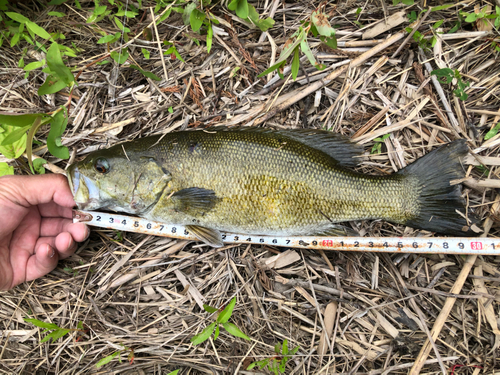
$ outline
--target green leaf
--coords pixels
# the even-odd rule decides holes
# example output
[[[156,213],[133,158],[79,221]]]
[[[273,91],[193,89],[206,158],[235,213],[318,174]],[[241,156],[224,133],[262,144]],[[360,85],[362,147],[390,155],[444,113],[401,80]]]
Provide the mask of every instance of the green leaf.
[[[175,370],[173,371],[166,375],[177,375],[180,370]]]
[[[0,152],[7,158],[11,159],[15,159],[21,156],[24,152],[26,148],[26,133],[24,132],[17,140],[11,143],[4,145],[0,145]],[[0,139],[4,140],[4,137],[8,137],[12,131],[19,128],[6,125],[1,126],[6,131],[0,134]]]
[[[288,342],[286,338],[283,342],[282,347],[282,354],[286,356],[288,353]]]
[[[46,117],[46,115],[42,113],[29,114],[19,115],[9,115],[0,113],[0,124],[9,125],[11,126],[22,127],[33,124],[37,117]]]
[[[206,17],[205,13],[202,12],[197,9],[195,9],[191,12],[190,17],[190,24],[193,31],[197,32],[201,27],[203,23],[203,21]]]
[[[213,32],[212,25],[209,21],[208,26],[207,35],[206,39],[207,49],[207,53],[211,53],[210,52],[212,46],[213,36]]]
[[[68,0],[52,0],[47,4],[50,5],[60,5],[66,2]]]
[[[335,34],[335,30],[331,25],[325,13],[318,11],[316,11],[312,13],[311,20],[314,25],[316,28],[319,34],[324,36],[329,37]]]
[[[451,7],[456,6],[456,4],[452,4],[454,3],[450,4],[446,4],[439,6],[432,7],[430,10],[431,12],[436,11],[438,11],[450,8]]]
[[[237,326],[232,323],[228,322],[224,323],[223,324],[224,329],[225,328],[227,332],[234,336],[242,338],[248,340],[252,340],[242,332]]]
[[[299,48],[297,47],[294,52],[294,55],[291,66],[291,71],[293,80],[295,80],[297,77],[299,69],[300,63],[299,52]]]
[[[144,48],[141,48],[141,52],[142,52],[144,57],[146,60],[150,59],[150,51]]]
[[[51,39],[51,35],[44,29],[36,24],[36,23],[29,21],[26,23],[27,28],[33,32],[35,34],[43,39]]]
[[[20,23],[24,23],[29,22],[29,19],[25,17],[20,14],[13,12],[5,12],[5,16],[6,15],[15,21],[19,22]]]
[[[214,313],[218,311],[217,309],[208,305],[204,304],[203,307],[204,310],[210,313]],[[171,112],[169,108],[169,112],[171,113],[173,112],[173,108]],[[172,108],[171,106],[170,108]]]
[[[64,13],[53,11],[47,13],[49,14],[47,15],[54,16],[61,18],[66,16],[65,13]]]
[[[36,319],[28,318],[24,318],[24,321],[32,324],[38,327],[50,330],[59,329],[61,328],[55,324],[51,323],[44,322]]]
[[[465,19],[465,21],[471,23],[477,20],[478,16],[476,13],[470,13],[470,15],[469,13]]]
[[[20,38],[21,34],[17,33],[16,34],[15,33],[11,39],[10,46],[13,47],[17,44]]]
[[[218,323],[224,323],[228,321],[232,314],[234,307],[236,303],[236,297],[233,297],[233,298],[220,314],[218,315],[217,320]]]
[[[0,145],[3,146],[7,146],[17,141],[30,129],[32,125],[27,125],[29,126],[21,127],[9,127],[9,131],[5,131],[0,134]],[[4,129],[3,126],[2,129]]]
[[[432,26],[433,29],[437,29],[438,28],[443,24],[444,20],[441,20],[437,22]]]
[[[46,62],[45,59],[40,60],[42,61],[37,61],[27,64],[24,68],[25,71],[31,71],[40,68],[44,66]]]
[[[51,333],[43,338],[40,342],[41,343],[48,341],[52,338],[53,342],[54,342],[65,335],[70,332],[70,329],[57,329]]]
[[[439,78],[445,78],[445,82],[449,84],[450,83],[451,83],[454,77],[454,73],[452,69],[448,68],[443,68],[441,69],[433,70],[430,75],[434,75],[438,77]]]
[[[46,56],[47,64],[50,69],[52,73],[69,86],[74,82],[74,77],[69,68],[64,65],[61,55],[58,43],[53,43],[50,47]]]
[[[217,323],[215,322],[214,322],[208,326],[200,333],[192,337],[190,341],[194,345],[198,345],[207,340],[211,335],[215,329]]]
[[[97,362],[96,367],[99,368],[107,364],[113,360],[116,356],[120,355],[120,351],[118,351],[104,358]]]
[[[61,145],[61,137],[65,130],[67,125],[67,110],[64,106],[62,110],[58,111],[53,117],[51,124],[49,133],[47,137],[47,147],[51,154],[58,158],[63,159],[69,159],[69,151],[67,147]]]
[[[172,112],[174,111],[172,106],[171,105],[168,109],[169,114],[170,113],[174,113]]]
[[[268,17],[268,18],[261,20],[260,20],[256,23],[260,30],[264,32],[273,27],[275,23],[275,22],[272,18]]]
[[[60,79],[60,78],[53,75],[49,75],[44,83],[38,90],[38,95],[42,95],[51,94],[58,92],[68,86],[67,85],[67,84]]]
[[[249,13],[249,9],[247,0],[237,0],[236,12],[237,16],[243,19],[245,19],[248,17]]]
[[[301,346],[296,346],[295,348],[290,351],[290,355],[295,355],[299,349],[300,347]]]
[[[11,165],[10,167],[6,162],[0,162],[0,177],[2,176],[9,175],[13,175],[14,173],[14,169]]]
[[[107,6],[103,5],[104,6],[96,6],[94,9],[94,10],[93,14],[98,15],[96,16],[103,14],[104,14],[107,9]]]
[[[219,325],[217,325],[215,330],[214,337],[214,341],[216,341],[219,335],[220,331]]]
[[[121,35],[121,33],[117,32],[117,33],[104,36],[97,41],[97,44],[112,43],[117,41]]]
[[[190,19],[192,11],[197,8],[197,3],[193,1],[193,2],[188,3],[185,7],[182,16],[184,24],[186,25],[190,24]]]
[[[110,55],[118,64],[122,64],[126,62],[129,56],[129,53],[127,49],[123,49],[118,52],[119,51],[112,51],[110,54]]]
[[[300,44],[300,47],[302,51],[307,57],[310,63],[314,66],[316,66],[317,63],[315,58],[311,51],[309,46],[307,42],[307,40],[303,40]]]
[[[157,76],[153,73],[148,71],[146,71],[135,65],[130,65],[130,68],[140,71],[142,74],[148,78],[152,79],[156,81],[161,81],[161,78]]]
[[[114,17],[114,21],[120,31],[121,30],[122,32],[129,33],[130,31],[130,29],[124,26],[120,20],[116,17]]]

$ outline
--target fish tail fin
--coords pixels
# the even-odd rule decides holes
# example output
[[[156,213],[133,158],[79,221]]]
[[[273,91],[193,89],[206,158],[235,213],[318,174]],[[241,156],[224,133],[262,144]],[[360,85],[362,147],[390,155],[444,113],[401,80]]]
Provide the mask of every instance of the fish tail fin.
[[[418,214],[403,224],[408,226],[449,235],[466,236],[473,236],[478,235],[470,228],[477,221],[473,218],[466,218],[465,200],[461,197],[461,185],[450,185],[451,180],[463,178],[465,174],[461,159],[469,152],[465,140],[456,140],[429,153],[397,173],[414,179],[417,186],[418,195]]]

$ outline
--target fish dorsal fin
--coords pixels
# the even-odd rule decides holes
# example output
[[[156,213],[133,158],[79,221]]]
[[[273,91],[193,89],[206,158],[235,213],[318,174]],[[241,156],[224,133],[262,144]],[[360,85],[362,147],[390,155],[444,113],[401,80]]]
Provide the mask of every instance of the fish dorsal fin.
[[[200,240],[209,245],[218,248],[223,246],[223,242],[221,233],[217,230],[200,226],[194,225],[186,225],[186,229]]]
[[[271,134],[294,140],[314,149],[318,150],[326,154],[335,160],[337,164],[343,167],[355,167],[361,163],[361,156],[364,150],[362,146],[351,142],[350,139],[342,135],[328,131],[319,129],[285,129],[275,130],[267,128],[249,127],[242,126],[234,128],[229,128],[222,126],[218,126],[206,129],[216,131],[232,131],[253,132],[267,134]]]
[[[209,212],[215,205],[219,199],[213,190],[195,187],[190,187],[178,191],[173,194],[171,198],[174,203],[174,208],[178,211],[186,213],[203,212]]]
[[[360,157],[364,151],[363,147],[352,142],[345,136],[335,133],[318,129],[292,129],[288,130],[280,130],[275,133],[277,133],[313,148],[323,152],[336,160],[339,165],[345,167],[355,167],[362,161]]]

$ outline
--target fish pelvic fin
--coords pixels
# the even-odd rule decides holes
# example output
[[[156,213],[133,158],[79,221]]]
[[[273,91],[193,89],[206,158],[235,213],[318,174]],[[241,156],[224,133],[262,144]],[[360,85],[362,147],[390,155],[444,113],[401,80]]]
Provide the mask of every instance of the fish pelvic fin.
[[[402,224],[415,228],[422,229],[443,234],[462,236],[477,236],[478,228],[474,225],[477,221],[473,216],[467,217],[465,202],[461,195],[461,185],[450,185],[451,180],[463,178],[465,174],[462,159],[469,151],[464,139],[447,144],[429,153],[397,173],[404,176],[412,183],[416,185],[416,189],[419,193],[417,200],[418,211],[416,215]]]
[[[221,233],[218,230],[204,227],[195,225],[186,225],[186,229],[200,240],[209,245],[213,247],[218,248],[223,247],[223,242]]]

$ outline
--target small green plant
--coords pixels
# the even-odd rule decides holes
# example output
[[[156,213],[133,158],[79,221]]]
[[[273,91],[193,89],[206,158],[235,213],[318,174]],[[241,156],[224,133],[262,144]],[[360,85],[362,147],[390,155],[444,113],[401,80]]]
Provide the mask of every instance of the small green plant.
[[[473,13],[461,12],[461,16],[465,18],[465,22],[472,23],[481,20],[487,25],[487,19],[494,19],[494,27],[498,29],[500,28],[500,6],[496,6],[495,8],[495,12],[491,14],[488,14],[486,8],[484,8],[477,13]]]
[[[459,99],[463,101],[467,100],[468,96],[465,92],[465,89],[469,86],[469,82],[463,82],[460,72],[457,70],[453,70],[449,68],[445,68],[441,69],[438,69],[431,72],[431,74],[436,76],[442,81],[443,79],[445,84],[451,84],[454,78],[457,80],[457,88],[453,92]]]
[[[254,6],[250,4],[248,4],[247,0],[232,0],[228,5],[228,10],[235,11],[236,15],[244,20],[257,26],[261,31],[265,32],[274,25],[275,21],[269,17],[265,19],[260,19],[259,15]]]
[[[268,369],[276,375],[285,373],[286,364],[291,357],[296,354],[300,347],[298,346],[291,350],[289,350],[287,340],[285,339],[282,344],[283,345],[277,344],[275,347],[275,356],[251,363],[247,368],[247,370],[250,370],[257,366],[261,369],[267,366]]]
[[[122,350],[119,350],[103,358],[99,361],[96,363],[96,367],[99,368],[109,363],[116,357],[118,357],[119,362],[121,363],[121,359],[120,355],[124,352],[130,351],[127,357],[129,364],[132,364],[135,358],[133,349],[126,347],[122,344],[119,344],[124,347],[123,348]]]
[[[236,303],[236,296],[230,302],[223,310],[219,310],[213,307],[204,304],[203,306],[204,310],[210,313],[214,313],[219,312],[216,321],[212,323],[208,326],[200,333],[196,335],[191,338],[191,343],[194,345],[198,345],[202,343],[208,339],[215,331],[214,337],[214,341],[218,338],[220,330],[220,325],[229,333],[234,336],[249,340],[251,339],[243,333],[236,325],[228,321],[231,316]]]
[[[337,48],[337,41],[335,35],[335,30],[330,24],[322,6],[312,13],[309,21],[303,23],[285,43],[282,51],[277,61],[270,67],[257,76],[261,77],[270,73],[276,70],[283,80],[283,71],[288,58],[293,55],[291,66],[292,79],[296,80],[298,74],[300,62],[300,52],[307,56],[309,62],[319,70],[323,70],[325,66],[317,62],[311,50],[307,41],[308,34],[310,33],[315,37],[319,36],[321,41],[331,48]]]
[[[382,145],[386,139],[390,137],[390,134],[386,134],[381,137],[377,138],[374,139],[375,144],[374,145],[372,148],[370,153],[373,154],[380,154]]]
[[[77,325],[77,329],[72,329],[62,328],[57,325],[53,323],[49,323],[45,322],[35,319],[28,318],[24,318],[24,322],[30,323],[36,326],[44,329],[43,333],[48,333],[46,332],[53,331],[44,337],[40,342],[43,343],[48,341],[52,338],[53,342],[64,336],[70,332],[74,331],[81,332],[86,332],[83,325],[83,322],[79,322]]]

